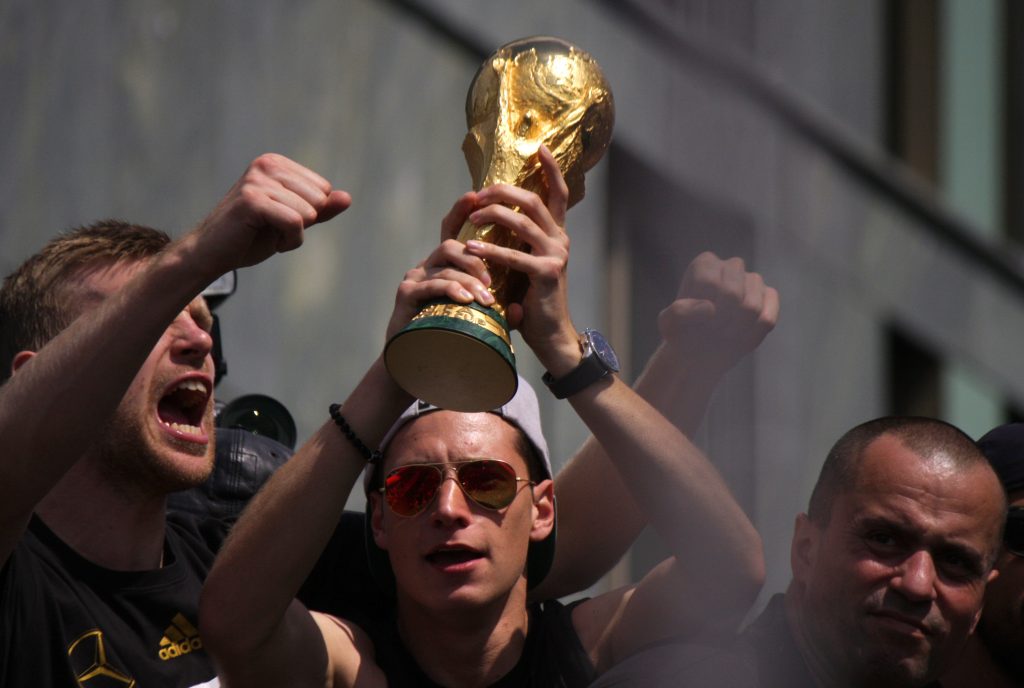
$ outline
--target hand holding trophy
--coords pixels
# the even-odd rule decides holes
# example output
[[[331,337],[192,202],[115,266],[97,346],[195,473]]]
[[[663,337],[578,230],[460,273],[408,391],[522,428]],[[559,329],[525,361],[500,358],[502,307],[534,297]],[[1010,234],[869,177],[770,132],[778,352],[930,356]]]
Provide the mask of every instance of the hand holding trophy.
[[[570,208],[584,196],[584,173],[599,161],[609,145],[614,121],[614,106],[611,92],[597,63],[586,53],[560,38],[532,37],[505,44],[485,61],[472,80],[465,105],[469,130],[462,146],[476,191],[499,182],[517,186],[544,196],[545,190],[537,152],[542,143],[552,152],[568,184]],[[441,300],[428,303],[406,327],[389,341],[384,354],[385,365],[396,382],[412,395],[440,407],[463,412],[486,411],[502,406],[516,393],[518,378],[505,314],[507,305],[520,301],[526,286],[521,274],[491,264],[491,291],[496,300],[492,307]],[[467,221],[457,237],[462,243],[472,239],[519,249],[520,243],[512,231],[497,225],[476,226]]]

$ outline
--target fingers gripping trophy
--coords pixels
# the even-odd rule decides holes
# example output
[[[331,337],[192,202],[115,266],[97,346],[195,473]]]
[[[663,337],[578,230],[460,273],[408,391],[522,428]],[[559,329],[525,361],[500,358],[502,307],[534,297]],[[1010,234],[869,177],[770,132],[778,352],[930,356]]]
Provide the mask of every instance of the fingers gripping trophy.
[[[566,41],[551,37],[531,37],[506,44],[485,60],[472,81],[465,103],[468,131],[463,148],[475,191],[497,183],[511,184],[545,196],[546,190],[537,152],[542,143],[554,154],[568,186],[570,208],[584,196],[584,173],[599,161],[609,145],[614,121],[614,106],[611,90],[594,58]],[[385,364],[396,381],[410,394],[440,407],[463,412],[487,411],[501,406],[515,395],[518,379],[506,315],[506,305],[520,301],[527,285],[523,275],[500,266],[488,265],[495,302],[492,307],[441,300],[428,303],[403,330],[393,337],[385,349]],[[522,247],[514,233],[498,225],[477,226],[467,221],[456,238],[464,242],[473,239],[512,248]]]

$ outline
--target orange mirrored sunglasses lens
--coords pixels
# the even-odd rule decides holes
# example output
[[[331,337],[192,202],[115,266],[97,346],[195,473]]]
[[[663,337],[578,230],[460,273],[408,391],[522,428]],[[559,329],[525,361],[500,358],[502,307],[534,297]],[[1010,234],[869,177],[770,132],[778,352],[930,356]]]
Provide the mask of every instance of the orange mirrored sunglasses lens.
[[[474,502],[485,508],[495,510],[507,507],[515,497],[517,484],[515,473],[511,466],[495,459],[468,462],[454,465],[458,482],[465,494]],[[390,507],[397,515],[410,516],[417,514],[427,507],[434,498],[444,478],[442,466],[413,464],[395,469],[385,477],[385,497]]]

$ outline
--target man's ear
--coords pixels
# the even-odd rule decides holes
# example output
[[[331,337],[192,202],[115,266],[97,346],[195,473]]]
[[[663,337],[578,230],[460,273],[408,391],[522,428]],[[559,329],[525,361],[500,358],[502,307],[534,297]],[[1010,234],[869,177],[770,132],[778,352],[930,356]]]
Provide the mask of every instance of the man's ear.
[[[379,492],[373,491],[367,495],[371,509],[371,524],[374,540],[377,546],[383,550],[387,550],[387,536],[383,526],[383,500]]]
[[[532,487],[533,497],[533,525],[530,535],[530,540],[536,542],[542,541],[548,537],[554,527],[555,519],[554,483],[551,479],[547,479]]]
[[[13,358],[11,362],[11,375],[15,374],[21,366],[33,358],[37,352],[25,350],[17,353]]]
[[[796,518],[794,528],[794,533],[791,546],[791,565],[794,582],[801,584],[808,580],[816,560],[822,534],[821,528],[810,519],[806,513],[799,513]]]
[[[982,615],[984,608],[980,606],[973,616],[971,625],[970,632],[974,633]],[[989,573],[986,579],[986,586],[991,585],[994,580],[999,576],[999,572],[998,568],[993,568]]]

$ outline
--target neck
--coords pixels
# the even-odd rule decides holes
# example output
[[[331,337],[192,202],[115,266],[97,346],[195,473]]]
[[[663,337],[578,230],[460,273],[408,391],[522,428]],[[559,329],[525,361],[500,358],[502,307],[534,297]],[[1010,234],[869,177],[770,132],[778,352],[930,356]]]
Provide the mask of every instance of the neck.
[[[986,688],[1020,688],[1022,682],[1014,680],[994,658],[981,638],[975,633],[969,637],[964,649],[950,668],[941,678],[942,688],[972,688],[976,686],[986,686]]]
[[[815,684],[819,688],[852,688],[856,684],[844,677],[835,665],[818,647],[813,641],[813,630],[807,628],[802,616],[799,603],[799,594],[792,584],[784,597],[786,615],[786,619],[798,651]]]
[[[36,513],[57,536],[82,556],[96,564],[114,570],[128,571],[156,569],[162,565],[166,519],[166,500],[164,496],[150,495],[120,489],[109,481],[95,475],[84,461],[80,461],[47,495],[37,507]]]
[[[485,607],[450,609],[428,609],[401,597],[398,604],[398,625],[402,640],[420,668],[436,683],[454,688],[467,688],[490,685],[512,670],[521,657],[528,629],[528,615],[526,607],[526,580],[522,577],[515,588],[506,596]]]

